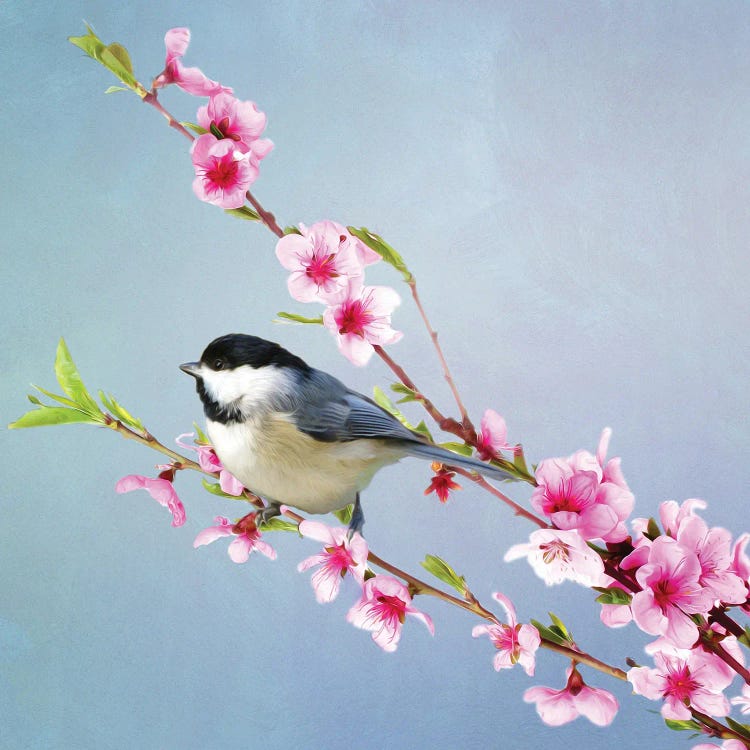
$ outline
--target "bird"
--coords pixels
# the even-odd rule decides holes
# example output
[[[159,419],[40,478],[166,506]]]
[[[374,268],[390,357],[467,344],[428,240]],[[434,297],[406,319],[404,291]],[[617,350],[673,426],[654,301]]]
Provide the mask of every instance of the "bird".
[[[354,505],[348,533],[361,532],[365,520],[359,496],[380,469],[409,456],[469,469],[497,480],[511,479],[511,475],[497,467],[441,448],[407,427],[367,396],[352,390],[332,375],[313,367],[276,343],[252,335],[232,333],[216,338],[203,350],[200,360],[179,365],[181,370],[193,377],[205,412],[207,435],[222,465],[247,488],[267,502],[258,519],[264,523],[280,513],[282,504],[313,514],[323,514]]]

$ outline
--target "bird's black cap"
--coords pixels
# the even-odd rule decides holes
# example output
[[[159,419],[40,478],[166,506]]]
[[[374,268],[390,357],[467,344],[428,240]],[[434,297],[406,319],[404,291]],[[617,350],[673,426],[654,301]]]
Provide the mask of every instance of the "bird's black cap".
[[[286,350],[276,343],[251,335],[234,333],[225,335],[217,338],[208,345],[201,356],[201,363],[214,370],[223,369],[233,369],[247,364],[255,369],[270,365],[281,367],[287,367],[305,372],[309,371],[310,367],[300,358]]]

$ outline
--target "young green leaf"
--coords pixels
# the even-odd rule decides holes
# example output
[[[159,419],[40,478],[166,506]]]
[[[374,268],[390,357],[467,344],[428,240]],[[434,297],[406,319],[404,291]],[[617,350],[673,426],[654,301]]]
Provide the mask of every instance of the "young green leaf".
[[[110,94],[122,91],[126,91],[130,90],[126,87],[119,86],[115,85],[112,85],[107,88],[104,92],[106,94]]]
[[[343,508],[333,512],[337,519],[343,524],[348,526],[353,515],[354,504],[349,504]]]
[[[674,731],[694,731],[701,732],[701,726],[694,720],[683,720],[665,719],[665,723],[668,728]]]
[[[450,451],[464,456],[471,457],[473,452],[472,447],[464,443],[452,442],[446,442],[444,443],[439,443],[440,447],[444,448]]]
[[[206,478],[202,478],[202,486],[210,493],[217,496],[235,500],[240,500],[244,501],[247,499],[243,496],[234,496],[224,492],[218,483],[209,482]]]
[[[387,411],[397,419],[405,426],[409,429],[423,435],[431,441],[433,440],[431,434],[423,420],[416,426],[411,424],[403,414],[398,410],[390,399],[380,387],[376,386],[373,389],[373,400],[380,406]]]
[[[187,121],[180,121],[180,125],[190,130],[199,136],[205,134],[209,131],[197,124]]]
[[[121,422],[141,432],[145,432],[145,428],[141,420],[133,416],[121,405],[117,402],[112,394],[107,395],[100,389],[98,393],[101,402],[107,410]]]
[[[548,613],[553,624],[552,629],[560,633],[567,641],[572,642],[570,634],[562,620],[553,613],[549,611]]]
[[[597,591],[601,592],[599,596],[595,600],[597,603],[613,605],[629,605],[632,599],[632,595],[618,588],[612,588],[592,587]]]
[[[549,641],[559,645],[568,646],[570,645],[569,641],[558,632],[536,620],[532,619],[529,621],[538,631],[541,637]]]
[[[196,431],[197,437],[197,442],[200,444],[209,444],[210,441],[205,433],[197,423],[193,421],[193,425]]]
[[[286,321],[303,324],[312,324],[323,325],[323,319],[322,315],[312,318],[305,317],[297,314],[280,311],[276,314],[280,320],[274,321],[281,323]]]
[[[224,209],[225,213],[229,214],[238,218],[251,221],[260,221],[260,215],[252,209],[246,206],[242,206],[238,208]]]
[[[288,532],[299,532],[298,526],[296,523],[276,517],[272,517],[267,521],[260,524],[258,528],[263,532],[281,531]]]
[[[284,235],[294,234],[301,235],[301,231],[298,227],[292,226],[286,226],[288,227],[284,227],[283,232]]]
[[[463,595],[466,591],[466,585],[465,578],[457,574],[450,565],[439,557],[428,554],[420,564],[430,573],[437,578],[453,588]]]
[[[404,396],[396,402],[398,403],[403,403],[411,401],[416,401],[420,400],[414,390],[409,388],[401,383],[397,382],[390,385],[391,390],[402,395]]]
[[[52,407],[42,406],[42,408],[28,412],[14,422],[8,425],[8,429],[16,429],[41,426],[46,426],[62,424],[81,423],[97,423],[101,421],[79,410],[62,407]]]
[[[414,278],[399,253],[387,243],[378,235],[363,227],[359,228],[349,226],[347,228],[350,233],[358,238],[374,251],[379,254],[384,261],[392,266],[401,273],[405,281],[408,283],[412,282]]]
[[[83,383],[63,338],[61,338],[58,345],[55,363],[55,372],[59,383],[63,390],[76,404],[80,408],[89,415],[98,417],[98,421],[103,421],[103,416],[98,406],[86,389]]]
[[[46,390],[34,384],[31,385],[41,393],[45,395],[49,398],[70,408],[81,410],[81,406],[77,402]],[[43,403],[39,405],[45,406]]]
[[[652,541],[661,535],[661,532],[657,523],[654,518],[649,518],[645,535],[648,538]]]

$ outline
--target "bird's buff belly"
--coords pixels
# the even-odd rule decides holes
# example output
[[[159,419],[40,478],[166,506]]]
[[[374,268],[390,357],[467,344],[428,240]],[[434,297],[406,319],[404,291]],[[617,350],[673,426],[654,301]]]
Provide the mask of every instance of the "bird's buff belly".
[[[208,421],[207,432],[223,465],[246,487],[266,500],[287,505],[312,513],[326,513],[346,506],[355,500],[357,494],[369,484],[375,472],[383,466],[397,461],[403,453],[394,449],[388,450],[380,440],[356,440],[344,443],[318,441],[296,430],[287,418],[276,416],[242,423],[226,424]]]

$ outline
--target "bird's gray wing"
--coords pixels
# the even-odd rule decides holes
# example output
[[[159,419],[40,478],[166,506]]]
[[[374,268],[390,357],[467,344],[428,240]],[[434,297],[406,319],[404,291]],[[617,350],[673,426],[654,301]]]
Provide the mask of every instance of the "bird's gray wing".
[[[326,442],[375,438],[413,441],[422,440],[405,427],[391,415],[366,396],[349,390],[334,377],[320,371],[314,371],[300,391],[300,402],[294,412],[293,418],[299,430],[318,440]]]

